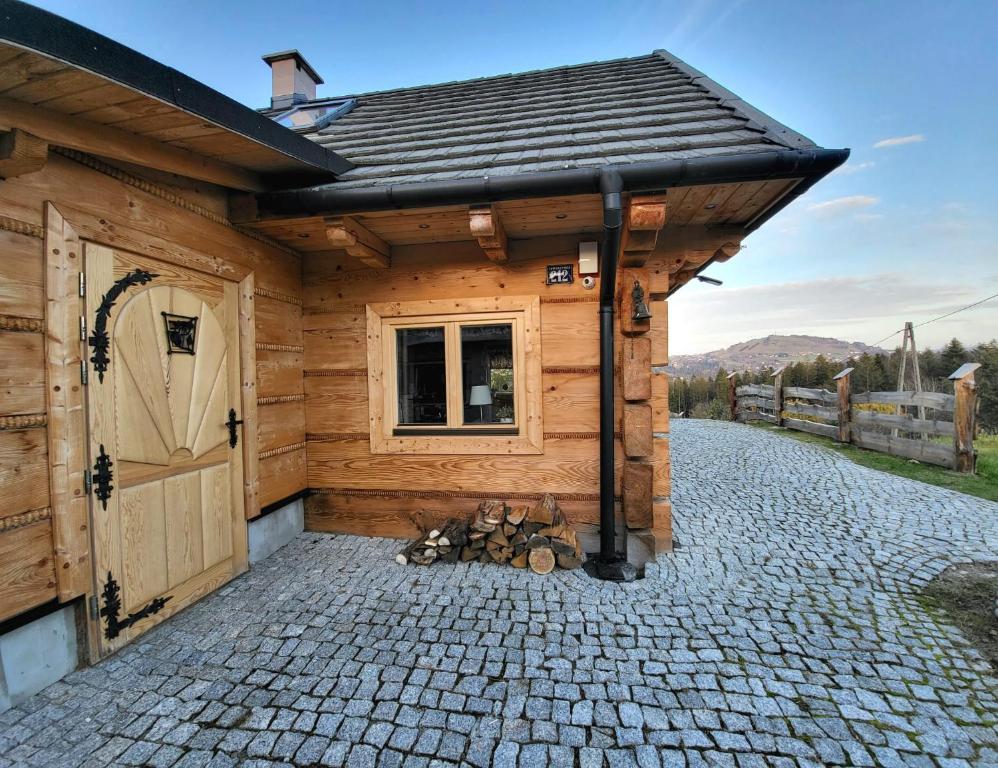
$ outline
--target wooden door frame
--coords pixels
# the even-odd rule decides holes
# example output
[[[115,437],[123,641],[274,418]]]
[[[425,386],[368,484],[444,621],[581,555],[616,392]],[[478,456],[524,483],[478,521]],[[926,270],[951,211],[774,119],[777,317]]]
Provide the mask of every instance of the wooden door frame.
[[[84,474],[88,466],[89,425],[80,370],[87,356],[79,320],[85,313],[80,293],[80,274],[84,272],[83,241],[181,266],[237,285],[240,398],[242,413],[242,463],[245,534],[233,540],[232,577],[248,570],[248,521],[259,514],[259,493],[257,429],[254,272],[217,254],[193,254],[187,249],[164,251],[160,242],[144,246],[145,234],[120,220],[98,219],[64,205],[46,201],[44,259],[47,334],[45,348],[47,393],[48,463],[58,595],[61,603],[81,597],[92,607],[101,585],[95,569],[93,534],[90,502],[84,486]],[[101,659],[100,624],[92,609],[81,613],[87,616],[86,657],[91,662]]]

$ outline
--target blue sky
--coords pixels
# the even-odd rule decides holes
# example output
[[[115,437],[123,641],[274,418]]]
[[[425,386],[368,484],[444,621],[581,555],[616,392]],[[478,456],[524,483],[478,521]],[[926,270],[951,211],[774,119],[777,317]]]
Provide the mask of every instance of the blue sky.
[[[723,0],[485,3],[445,2],[315,3],[296,0],[224,2],[89,0],[47,0],[37,3],[148,54],[249,105],[263,107],[269,94],[269,69],[258,59],[262,53],[297,47],[324,77],[323,96],[519,71],[645,53],[663,46],[763,110],[826,147],[852,147],[852,161],[749,237],[744,252],[709,273],[725,281],[724,288],[688,285],[670,303],[673,354],[704,351],[770,333],[812,333],[874,343],[909,320],[924,321],[998,292],[998,142],[994,141],[998,118],[998,2],[754,2]],[[954,335],[971,344],[998,336],[998,300],[918,330],[920,345],[939,346]]]

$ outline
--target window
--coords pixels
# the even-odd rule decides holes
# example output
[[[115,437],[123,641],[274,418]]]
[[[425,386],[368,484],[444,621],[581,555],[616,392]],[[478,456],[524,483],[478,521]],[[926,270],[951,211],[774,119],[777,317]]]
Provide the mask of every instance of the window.
[[[316,101],[295,106],[272,117],[272,119],[285,127],[298,131],[318,130],[326,126],[335,119],[352,110],[356,102],[356,99],[329,99],[331,100]]]
[[[477,453],[540,453],[542,448],[539,304],[537,297],[504,297],[484,299],[392,303],[368,306],[369,380],[372,452]]]

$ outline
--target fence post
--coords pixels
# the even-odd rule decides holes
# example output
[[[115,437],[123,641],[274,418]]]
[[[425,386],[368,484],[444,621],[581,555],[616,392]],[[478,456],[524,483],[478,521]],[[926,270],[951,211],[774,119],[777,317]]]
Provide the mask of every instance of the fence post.
[[[782,404],[782,377],[786,366],[782,366],[773,373],[773,395],[775,422],[777,426],[783,427]]]
[[[974,373],[980,367],[980,363],[965,363],[948,377],[953,381],[955,398],[954,415],[954,449],[955,469],[960,472],[974,473],[975,469],[976,457],[973,445],[974,440],[977,393]]]
[[[851,441],[851,414],[850,391],[850,376],[854,368],[848,367],[836,375],[833,380],[836,382],[838,398],[838,442],[847,443]]]
[[[736,379],[737,373],[733,372],[727,375],[728,389],[728,401],[730,413],[730,420],[734,421],[737,420],[737,406]]]

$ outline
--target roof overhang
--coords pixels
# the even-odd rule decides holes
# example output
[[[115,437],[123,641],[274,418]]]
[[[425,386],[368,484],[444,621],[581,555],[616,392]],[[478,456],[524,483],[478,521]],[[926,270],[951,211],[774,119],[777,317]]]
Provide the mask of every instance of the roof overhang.
[[[43,111],[42,116],[62,117],[124,131],[258,176],[263,190],[328,182],[354,167],[345,158],[277,124],[265,116],[179,72],[110,39],[56,15],[16,0],[0,0],[0,68],[13,67],[19,76],[16,81],[2,84],[6,103],[21,102]],[[84,96],[92,91],[96,102],[89,104]]]

